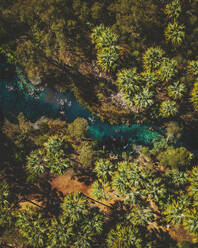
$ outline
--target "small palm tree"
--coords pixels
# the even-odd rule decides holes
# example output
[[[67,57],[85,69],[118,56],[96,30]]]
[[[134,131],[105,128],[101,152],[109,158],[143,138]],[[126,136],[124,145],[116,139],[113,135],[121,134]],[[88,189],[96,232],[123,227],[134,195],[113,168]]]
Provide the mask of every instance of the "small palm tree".
[[[198,82],[195,82],[193,88],[191,92],[191,99],[190,99],[193,104],[195,111],[198,111]]]
[[[163,61],[163,57],[165,53],[161,48],[157,47],[152,47],[148,49],[147,50],[143,56],[143,63],[146,70],[153,71],[159,69],[160,66],[162,61]]]
[[[170,59],[164,58],[158,71],[159,78],[163,81],[167,82],[171,80],[175,75],[176,77],[177,71],[178,73],[177,66],[177,61],[173,59]]]
[[[97,58],[97,62],[98,64],[104,72],[108,72],[113,71],[117,68],[118,65],[117,62],[119,58],[119,51],[117,47],[116,48],[114,47],[107,48],[105,47],[98,51]]]
[[[182,42],[185,36],[184,27],[184,25],[179,25],[175,20],[174,23],[169,23],[166,29],[165,30],[165,36],[168,41],[172,41],[170,42],[175,45],[180,45]]]
[[[175,116],[177,114],[178,110],[178,108],[176,102],[168,100],[164,101],[161,104],[160,108],[160,112],[162,116],[167,118],[168,117]]]
[[[181,13],[182,9],[181,10],[181,5],[180,0],[173,0],[173,1],[166,5],[165,9],[165,13],[171,18],[175,18],[174,19],[179,17]]]
[[[168,85],[168,94],[172,99],[177,100],[181,99],[186,91],[186,86],[182,83],[178,82],[180,81],[175,81],[177,82],[173,82],[169,87]]]
[[[152,105],[153,105],[154,101],[153,100],[153,93],[151,90],[150,92],[148,88],[143,88],[143,90],[138,93],[135,94],[134,101],[137,108],[141,110],[145,110],[146,109]]]

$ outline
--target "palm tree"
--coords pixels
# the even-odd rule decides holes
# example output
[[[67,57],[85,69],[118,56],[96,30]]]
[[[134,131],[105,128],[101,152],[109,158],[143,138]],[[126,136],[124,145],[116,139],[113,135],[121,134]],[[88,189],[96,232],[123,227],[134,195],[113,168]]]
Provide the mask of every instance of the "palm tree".
[[[99,178],[105,183],[109,182],[110,181],[114,171],[115,171],[116,167],[116,165],[112,163],[109,159],[102,159],[98,160],[95,164],[94,172],[96,172],[98,178]]]
[[[172,203],[167,205],[166,210],[165,209],[164,213],[166,217],[167,221],[173,225],[177,225],[182,224],[184,220],[186,217],[185,212],[184,205],[179,202],[175,200],[174,199]]]
[[[92,185],[92,187],[93,193],[97,200],[108,200],[110,198],[109,193],[110,189],[109,187],[109,183],[107,182],[105,183],[100,180],[95,181]]]
[[[186,185],[187,185],[188,181],[188,174],[186,172],[180,171],[177,169],[170,169],[172,170],[168,170],[166,174],[167,178],[168,178],[168,182],[172,182],[170,183],[174,185],[174,187],[180,188]]]
[[[178,71],[177,68],[177,61],[174,59],[170,59],[167,58],[163,59],[163,60],[159,69],[158,72],[159,77],[161,80],[162,81],[168,82],[169,81],[174,77],[175,77]]]
[[[145,181],[141,174],[140,170],[137,164],[133,163],[130,163],[126,161],[118,163],[118,171],[116,171],[112,179],[112,183],[113,185],[118,191],[122,196],[126,196],[126,195],[131,193],[133,188],[133,187],[138,191],[142,189],[144,187]]]
[[[154,221],[154,213],[152,209],[151,208],[140,205],[138,206],[133,206],[133,207],[128,215],[127,213],[127,219],[134,225],[136,225],[147,226],[149,223]]]
[[[165,8],[165,12],[170,18],[174,18],[175,19],[179,17],[181,13],[182,9],[181,10],[181,5],[180,0],[174,0],[172,1],[168,4],[167,4]]]
[[[146,88],[149,88],[155,86],[159,81],[157,76],[156,73],[152,72],[147,70],[148,71],[145,71],[142,73],[141,74],[142,81],[146,83]]]
[[[169,23],[166,29],[165,30],[165,36],[168,41],[172,41],[170,42],[174,45],[177,45],[181,44],[185,36],[184,27],[184,25],[179,25],[175,20],[174,23]]]
[[[29,175],[28,180],[33,181],[36,179],[45,172],[46,165],[43,159],[45,154],[45,151],[42,149],[37,149],[39,150],[32,151],[28,157],[27,156],[27,161],[26,170],[28,174]]]
[[[152,105],[153,105],[154,101],[153,100],[153,93],[151,90],[150,92],[148,88],[143,88],[143,90],[135,94],[134,99],[133,99],[135,104],[138,109],[142,110],[146,109]]]
[[[132,98],[134,97],[134,93],[138,92],[140,90],[141,80],[136,70],[136,68],[132,68],[130,69],[124,69],[118,72],[116,84],[118,85],[118,87],[124,98],[129,105],[132,104]]]
[[[197,166],[193,168],[191,173],[189,177],[188,178],[188,179],[190,183],[190,185],[188,189],[189,191],[189,195],[194,196],[192,197],[196,200],[198,200],[198,166]]]
[[[195,82],[193,86],[193,88],[191,92],[191,99],[190,99],[193,104],[195,111],[198,111],[198,82]]]
[[[162,116],[164,117],[168,117],[175,116],[177,114],[178,110],[177,104],[173,101],[168,100],[164,101],[161,103],[160,110]]]
[[[116,248],[120,247],[120,248],[139,247],[143,247],[143,243],[144,237],[143,233],[138,226],[135,226],[130,224],[119,223],[115,225],[117,226],[116,227],[111,229],[107,236],[106,242],[108,248]]]
[[[186,86],[182,83],[178,82],[180,81],[175,81],[177,82],[173,82],[169,87],[168,85],[168,95],[175,100],[177,100],[181,99],[186,91]]]
[[[97,50],[101,50],[103,48],[109,48],[116,47],[118,42],[118,38],[119,38],[117,34],[113,33],[110,29],[111,28],[105,28],[105,30],[101,32],[101,35],[97,38],[96,43],[96,48]]]
[[[197,208],[191,208],[187,209],[185,213],[186,215],[186,217],[183,224],[186,230],[193,234],[197,236],[198,232],[198,221]]]
[[[143,63],[146,70],[153,71],[159,69],[160,66],[162,61],[163,61],[163,57],[165,53],[161,48],[157,47],[152,47],[148,49],[147,50],[143,56]]]
[[[117,62],[119,58],[119,51],[117,47],[115,47],[105,48],[107,47],[103,48],[99,51],[98,50],[97,57],[97,62],[98,64],[104,72],[107,72],[114,71],[118,65],[117,66]]]
[[[188,74],[192,75],[193,77],[193,79],[197,80],[198,78],[198,60],[195,61],[195,60],[191,61],[190,61],[187,68],[188,72]]]
[[[105,30],[105,28],[103,24],[100,25],[95,27],[92,31],[91,37],[93,45],[94,43],[95,45],[98,39]]]
[[[58,222],[54,221],[52,224],[53,229],[51,231],[49,236],[50,238],[54,236],[54,230],[57,237],[57,240],[54,237],[53,241],[56,245],[50,247],[68,247],[68,245],[72,247],[78,248],[82,247],[86,248],[93,247],[97,240],[97,238],[103,230],[104,220],[104,214],[100,213],[98,207],[90,207],[88,200],[84,195],[80,194],[72,194],[66,196],[62,205],[61,204],[62,212]],[[62,226],[58,230],[60,231],[60,235],[55,231],[58,224]],[[61,233],[66,231],[66,232],[62,237]],[[58,245],[56,243],[58,240]]]
[[[26,208],[26,210],[20,211],[17,214],[17,218],[16,225],[18,228],[20,233],[26,240],[27,244],[33,247],[38,248],[46,247],[46,243],[48,238],[47,232],[48,234],[48,228],[49,224],[44,217],[40,211],[32,208]]]

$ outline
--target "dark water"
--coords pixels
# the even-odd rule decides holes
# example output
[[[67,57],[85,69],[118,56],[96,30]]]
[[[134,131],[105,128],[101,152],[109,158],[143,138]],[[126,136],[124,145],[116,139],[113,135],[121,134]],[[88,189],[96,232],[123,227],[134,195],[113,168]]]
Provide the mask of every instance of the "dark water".
[[[16,117],[21,111],[30,122],[35,122],[43,116],[50,118],[60,118],[69,122],[71,122],[78,117],[81,117],[87,119],[90,125],[89,134],[92,138],[102,141],[111,142],[112,144],[121,143],[123,144],[123,150],[128,149],[132,144],[151,145],[156,140],[160,140],[162,136],[159,132],[160,128],[153,127],[156,131],[149,130],[149,126],[145,125],[132,124],[128,126],[126,125],[112,125],[103,122],[91,114],[88,110],[78,103],[74,96],[69,92],[64,94],[53,91],[46,86],[44,87],[36,87],[26,81],[20,73],[19,73],[17,78],[9,79],[2,79],[0,82],[0,107],[5,117],[14,122],[16,121]],[[5,72],[9,70],[8,68],[4,68]]]

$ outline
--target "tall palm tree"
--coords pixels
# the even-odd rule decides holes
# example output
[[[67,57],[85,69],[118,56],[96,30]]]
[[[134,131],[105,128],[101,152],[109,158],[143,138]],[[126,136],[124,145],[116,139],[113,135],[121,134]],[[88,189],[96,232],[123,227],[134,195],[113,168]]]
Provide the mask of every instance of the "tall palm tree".
[[[174,0],[172,1],[168,4],[167,4],[165,8],[165,12],[168,16],[168,17],[176,19],[177,18],[180,16],[182,9],[181,10],[181,5],[180,0]]]
[[[177,104],[173,101],[168,100],[164,101],[161,104],[160,108],[160,112],[163,117],[168,117],[175,116],[177,114],[178,110]]]
[[[169,23],[166,29],[165,30],[165,36],[168,41],[172,41],[170,42],[174,45],[180,45],[182,43],[185,36],[184,27],[184,25],[179,25],[175,20],[173,23]]]
[[[148,48],[146,52],[144,53],[143,57],[143,61],[144,67],[146,70],[153,71],[159,69],[160,66],[162,61],[163,61],[163,58],[165,53],[161,48],[157,47],[150,47],[152,48]]]
[[[193,104],[193,108],[194,106],[195,111],[198,111],[198,82],[195,82],[193,86],[193,88],[191,92],[191,98],[190,100]]]
[[[148,107],[152,106],[154,102],[153,99],[153,92],[151,91],[147,88],[143,88],[143,90],[135,94],[134,98],[134,102],[137,108],[141,110],[147,109]]]
[[[186,91],[186,86],[182,83],[178,82],[180,81],[175,81],[177,82],[173,82],[169,87],[168,85],[168,94],[172,99],[177,100],[181,99]]]
[[[166,82],[170,81],[173,77],[175,77],[178,71],[177,68],[177,61],[174,59],[172,59],[164,58],[158,71],[159,79],[160,77],[161,81],[165,81]]]

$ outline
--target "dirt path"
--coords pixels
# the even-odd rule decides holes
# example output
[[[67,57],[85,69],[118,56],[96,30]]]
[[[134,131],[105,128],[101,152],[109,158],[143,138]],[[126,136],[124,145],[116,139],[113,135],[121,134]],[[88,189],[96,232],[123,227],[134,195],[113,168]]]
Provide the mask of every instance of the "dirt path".
[[[90,190],[91,192],[90,186],[87,186],[84,182],[80,182],[76,179],[72,179],[73,174],[72,170],[68,170],[64,175],[60,175],[58,176],[54,179],[51,182],[52,189],[56,188],[57,190],[62,192],[65,196],[67,194],[80,192],[86,195],[90,195]]]

